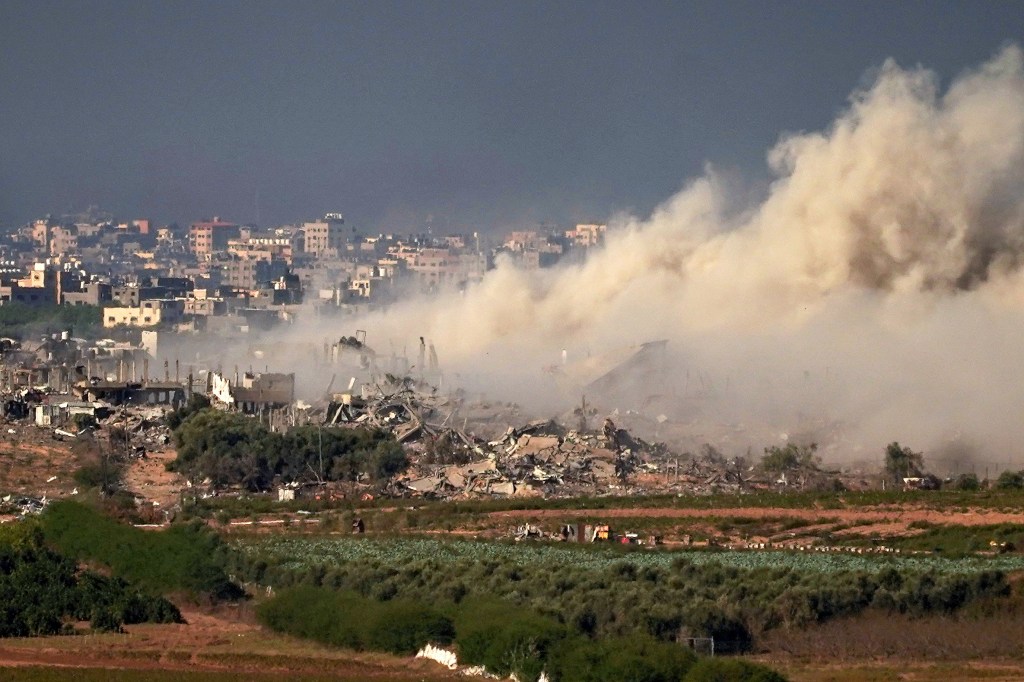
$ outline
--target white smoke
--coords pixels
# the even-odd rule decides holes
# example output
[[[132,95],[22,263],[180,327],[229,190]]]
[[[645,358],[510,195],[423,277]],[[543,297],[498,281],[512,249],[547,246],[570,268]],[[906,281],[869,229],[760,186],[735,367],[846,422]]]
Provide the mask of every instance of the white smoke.
[[[1024,354],[1018,346],[1024,324],[1024,56],[1018,46],[1008,46],[979,68],[959,76],[943,92],[937,75],[923,68],[906,69],[886,61],[870,86],[852,94],[848,106],[828,131],[784,136],[767,157],[775,179],[761,203],[736,206],[725,183],[709,170],[642,220],[625,216],[611,221],[606,247],[579,266],[526,273],[503,261],[471,290],[432,301],[416,300],[358,322],[373,338],[432,339],[446,367],[469,373],[485,373],[536,391],[539,369],[568,348],[571,357],[653,339],[667,338],[679,359],[675,372],[701,372],[731,386],[730,398],[721,405],[734,421],[768,416],[782,423],[797,413],[817,412],[848,425],[869,448],[897,439],[925,449],[956,435],[981,442],[992,455],[1004,458],[1019,451],[1024,413]]]

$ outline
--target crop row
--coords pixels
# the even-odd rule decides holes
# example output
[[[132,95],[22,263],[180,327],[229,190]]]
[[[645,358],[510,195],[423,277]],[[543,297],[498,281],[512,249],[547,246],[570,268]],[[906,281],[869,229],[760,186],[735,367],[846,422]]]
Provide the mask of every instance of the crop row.
[[[698,566],[715,564],[742,569],[779,568],[825,573],[848,571],[878,572],[886,568],[956,574],[968,574],[986,571],[1012,571],[1024,569],[1024,556],[1004,555],[993,557],[947,558],[923,555],[882,556],[790,551],[668,550],[642,550],[624,551],[618,547],[509,543],[505,542],[411,538],[268,537],[237,539],[231,544],[251,559],[261,559],[284,568],[302,569],[317,566],[369,560],[397,566],[410,562],[427,559],[444,562],[464,560],[513,562],[522,565],[570,566],[591,569],[600,569],[614,563],[625,562],[640,567],[669,567],[680,560]]]

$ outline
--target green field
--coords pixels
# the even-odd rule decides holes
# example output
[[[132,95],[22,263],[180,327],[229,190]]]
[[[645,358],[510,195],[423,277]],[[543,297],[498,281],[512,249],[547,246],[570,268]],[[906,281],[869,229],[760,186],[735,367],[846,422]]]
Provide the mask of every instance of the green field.
[[[261,559],[287,568],[300,570],[326,564],[372,561],[399,566],[424,560],[453,563],[461,560],[510,562],[515,564],[600,569],[616,563],[625,562],[636,566],[669,568],[679,562],[700,566],[715,564],[739,569],[780,568],[821,573],[848,571],[878,572],[888,568],[949,574],[968,574],[994,570],[1005,571],[1024,570],[1024,555],[949,558],[930,555],[883,555],[771,550],[653,550],[615,545],[581,545],[451,540],[408,537],[364,538],[277,535],[234,539],[230,545],[251,559]]]

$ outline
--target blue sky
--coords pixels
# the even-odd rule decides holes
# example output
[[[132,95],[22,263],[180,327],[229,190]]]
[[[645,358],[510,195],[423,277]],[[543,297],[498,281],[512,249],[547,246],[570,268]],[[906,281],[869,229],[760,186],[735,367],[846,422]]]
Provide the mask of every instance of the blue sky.
[[[1006,42],[1024,42],[1024,10],[1017,2],[376,2],[124,2],[8,0],[0,4],[0,226],[97,204],[119,216],[183,222],[211,215],[272,226],[338,210],[365,231],[421,229],[430,217],[436,231],[496,230],[604,219],[618,210],[645,214],[711,163],[756,188],[767,176],[764,153],[784,132],[826,128],[849,96],[889,56],[905,66],[922,64],[948,79],[982,62]]]

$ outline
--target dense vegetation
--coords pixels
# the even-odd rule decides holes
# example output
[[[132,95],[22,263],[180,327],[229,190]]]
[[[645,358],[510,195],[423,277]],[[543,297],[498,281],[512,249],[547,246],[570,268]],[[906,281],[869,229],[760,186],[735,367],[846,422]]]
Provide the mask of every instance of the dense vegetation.
[[[132,588],[124,580],[103,576],[91,571],[78,571],[75,561],[48,548],[45,544],[42,529],[33,521],[0,527],[0,637],[13,637],[57,634],[66,630],[75,621],[89,620],[95,630],[119,631],[122,625],[145,622],[181,622],[180,612],[167,600]]]
[[[17,303],[0,306],[0,336],[19,338],[24,338],[36,334],[52,333],[73,328],[77,333],[86,333],[99,327],[102,322],[102,309],[97,306],[59,306],[55,305],[41,306],[29,306]]]
[[[1006,572],[1024,570],[1024,556],[1018,555],[944,557],[931,555],[888,555],[779,550],[745,551],[703,549],[671,551],[661,549],[650,551],[634,545],[594,543],[508,542],[398,536],[339,536],[276,534],[236,539],[231,544],[249,558],[288,570],[304,571],[321,565],[334,566],[352,563],[377,562],[403,565],[431,559],[450,564],[466,560],[481,562],[493,561],[546,566],[549,571],[559,571],[566,567],[598,571],[617,563],[627,563],[639,570],[648,568],[671,569],[680,559],[697,566],[718,566],[743,570],[760,569],[789,569],[823,576],[856,571],[876,574],[889,569],[904,573],[969,574],[996,571]]]
[[[71,557],[96,561],[109,566],[117,576],[148,589],[161,592],[181,590],[197,596],[202,595],[227,599],[240,596],[241,590],[230,581],[222,567],[229,552],[218,536],[199,522],[174,524],[163,532],[149,532],[118,523],[94,509],[73,501],[59,501],[50,505],[41,518],[41,526],[47,539]]]
[[[267,490],[278,476],[283,481],[337,480],[354,481],[364,475],[376,480],[385,480],[408,467],[408,461],[401,447],[392,436],[379,429],[298,427],[282,434],[271,431],[258,421],[240,414],[191,405],[185,408],[184,414],[174,415],[171,420],[178,452],[173,468],[194,480],[210,479],[216,485],[241,485],[251,491]]]
[[[717,563],[714,554],[637,553],[637,562],[626,556],[582,548],[552,550],[549,554],[496,543],[449,543],[457,547],[478,548],[489,557],[447,550],[438,542],[434,553],[413,558],[400,552],[402,542],[351,541],[355,545],[379,546],[381,551],[365,553],[350,561],[327,556],[318,564],[316,552],[289,553],[284,556],[250,550],[237,556],[233,572],[244,580],[281,587],[303,584],[351,591],[382,601],[401,599],[434,604],[491,596],[553,620],[576,635],[592,638],[647,636],[666,642],[688,637],[715,637],[717,650],[748,651],[760,634],[775,628],[802,627],[871,608],[907,614],[952,613],[975,599],[1006,594],[1009,589],[1002,573],[982,570],[969,573],[946,573],[889,563],[876,570],[854,570],[826,563],[818,570],[785,565],[744,568]],[[747,557],[760,557],[760,553],[742,553]],[[648,556],[662,561],[640,562]]]
[[[697,663],[697,657],[688,648],[641,634],[591,639],[558,620],[501,600],[486,598],[469,598],[456,603],[448,601],[430,607],[420,602],[397,599],[381,601],[349,591],[335,591],[307,585],[289,589],[261,605],[258,613],[261,621],[276,630],[347,648],[385,651],[398,654],[410,654],[429,642],[445,646],[454,643],[461,663],[485,666],[489,672],[504,676],[514,673],[521,680],[535,681],[543,670],[556,682],[669,682],[726,679],[733,681],[774,682],[783,678],[765,668],[747,663],[722,667],[723,663]]]

